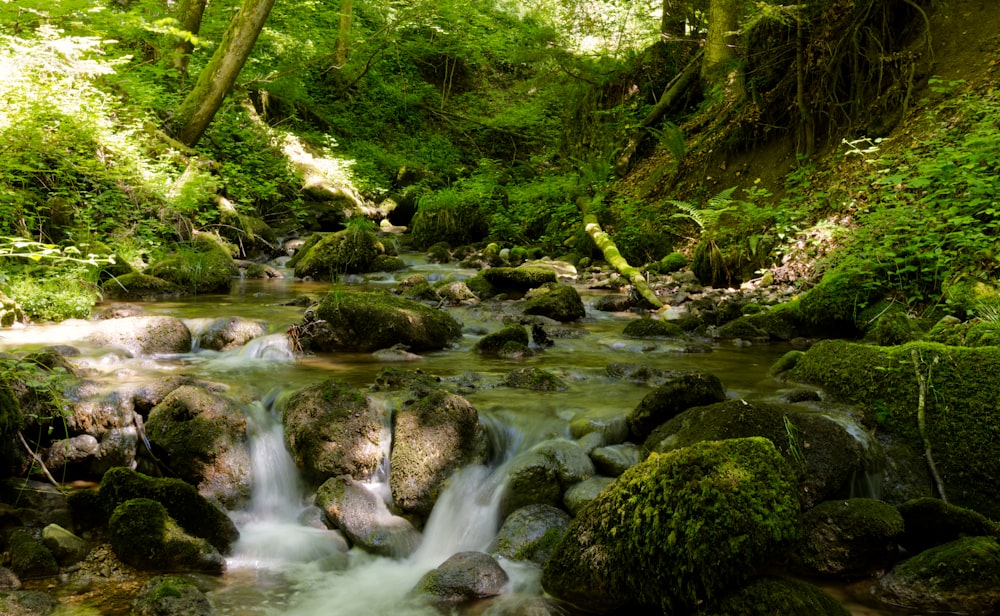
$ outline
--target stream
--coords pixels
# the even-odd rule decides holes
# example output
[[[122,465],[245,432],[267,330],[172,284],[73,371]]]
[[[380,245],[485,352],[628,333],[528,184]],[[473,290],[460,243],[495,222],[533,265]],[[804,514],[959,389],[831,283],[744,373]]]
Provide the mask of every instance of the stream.
[[[390,614],[400,616],[439,614],[435,609],[406,599],[419,578],[456,552],[486,549],[499,527],[499,501],[506,461],[544,439],[568,435],[569,419],[581,416],[619,416],[635,406],[651,389],[608,376],[605,369],[611,363],[641,364],[659,369],[699,369],[719,375],[730,398],[771,398],[782,386],[767,377],[768,368],[789,349],[782,345],[739,346],[729,343],[713,344],[708,352],[688,352],[676,342],[631,339],[620,335],[627,321],[638,316],[595,311],[590,306],[600,292],[581,289],[588,317],[570,327],[580,335],[555,339],[555,345],[519,362],[481,357],[470,349],[480,337],[501,327],[500,316],[478,307],[449,308],[449,312],[464,325],[464,336],[453,348],[423,355],[417,362],[381,362],[369,354],[338,353],[295,358],[283,333],[301,319],[304,308],[286,304],[305,293],[320,298],[331,285],[290,279],[238,280],[227,295],[206,295],[140,304],[145,314],[177,316],[195,333],[216,318],[238,316],[267,322],[269,333],[234,351],[194,350],[186,354],[131,358],[81,342],[88,324],[74,321],[0,332],[0,351],[25,351],[56,344],[72,344],[82,352],[72,363],[85,368],[89,378],[109,383],[141,382],[181,373],[226,385],[229,397],[246,401],[253,470],[252,502],[246,510],[229,512],[242,532],[222,577],[197,576],[218,614],[240,616],[255,614],[301,616]],[[299,521],[312,500],[284,446],[280,417],[282,400],[290,392],[335,376],[367,392],[378,372],[388,366],[471,383],[463,394],[476,408],[502,453],[491,467],[467,467],[449,485],[436,504],[415,554],[397,561],[354,550],[344,553],[340,537]],[[565,392],[541,392],[496,386],[511,369],[533,365],[556,373],[569,385]],[[418,256],[404,256],[411,268],[380,279],[353,278],[342,283],[390,288],[398,281],[417,272],[431,278],[470,276],[476,272],[427,263]],[[541,593],[538,569],[505,561],[511,592],[536,595]],[[369,393],[388,417],[396,400],[380,391]],[[830,589],[857,615],[886,613],[850,604],[838,589]],[[370,489],[389,495],[384,473],[372,479]],[[382,443],[388,460],[389,442]]]

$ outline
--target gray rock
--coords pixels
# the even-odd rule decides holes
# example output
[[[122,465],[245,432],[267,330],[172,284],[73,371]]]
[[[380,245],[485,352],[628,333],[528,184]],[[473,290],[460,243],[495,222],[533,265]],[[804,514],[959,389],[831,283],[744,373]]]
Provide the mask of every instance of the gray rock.
[[[563,503],[572,515],[576,515],[589,503],[592,501],[609,486],[615,482],[613,477],[595,476],[589,478],[574,485],[566,490],[563,499]]]
[[[329,379],[323,382],[297,391],[288,400],[283,416],[286,441],[293,459],[307,481],[317,485],[332,477],[347,475],[359,480],[367,480],[379,466],[383,455],[380,443],[384,427],[377,411],[360,391],[343,381]]]
[[[566,285],[548,285],[529,293],[523,308],[525,314],[543,316],[565,323],[578,320],[586,316],[586,311],[579,294],[574,287]]]
[[[507,517],[488,550],[492,554],[514,561],[526,561],[541,565],[547,561],[555,547],[564,535],[571,518],[567,513],[550,505],[533,504],[517,510]]]
[[[558,507],[562,502],[562,494],[570,486],[592,476],[595,472],[593,463],[580,446],[570,440],[556,439],[540,443],[514,461],[508,473],[508,482],[504,493],[502,511],[509,513],[524,506],[532,504],[546,504]]]
[[[81,561],[87,554],[89,547],[86,541],[60,526],[55,524],[51,524],[42,529],[42,542],[54,556],[61,566],[65,567]]]
[[[383,500],[359,482],[347,476],[329,479],[320,486],[315,498],[316,505],[323,509],[331,523],[343,532],[353,544],[375,554],[399,558],[408,556],[418,545],[420,538],[419,533],[408,520],[391,513]]]
[[[447,479],[461,467],[484,460],[487,446],[485,433],[480,426],[476,409],[462,397],[442,391],[434,391],[410,404],[406,404],[393,416],[393,443],[391,455],[389,482],[394,502],[403,512],[424,516],[429,515]]]
[[[145,425],[145,432],[150,441],[164,452],[163,460],[181,478],[197,487],[201,493],[232,508],[247,503],[252,482],[250,453],[247,438],[247,422],[243,411],[230,401],[199,386],[185,385],[169,393],[150,413]]]
[[[503,591],[508,581],[508,576],[492,556],[480,552],[462,552],[452,556],[435,569],[427,573],[418,583],[416,589],[419,593],[440,604],[450,605],[498,595]]]
[[[192,349],[192,335],[184,323],[178,318],[166,316],[138,316],[118,319],[112,319],[95,322],[94,328],[88,336],[88,340],[98,345],[120,347],[125,349],[135,356],[156,354],[187,353]]]
[[[23,584],[15,573],[6,567],[0,567],[0,591],[19,590]],[[0,603],[0,607],[2,607],[3,603]]]
[[[626,416],[623,414],[606,417],[577,416],[570,421],[570,432],[573,437],[578,439],[589,433],[598,432],[603,436],[604,444],[610,445],[622,443],[628,438],[629,430]]]
[[[197,334],[197,342],[200,348],[218,351],[225,351],[241,347],[251,340],[267,334],[267,327],[265,323],[240,317],[223,317],[215,320]]]
[[[643,460],[646,454],[645,449],[630,443],[614,445],[599,448],[591,452],[590,456],[598,473],[611,477],[617,477]]]

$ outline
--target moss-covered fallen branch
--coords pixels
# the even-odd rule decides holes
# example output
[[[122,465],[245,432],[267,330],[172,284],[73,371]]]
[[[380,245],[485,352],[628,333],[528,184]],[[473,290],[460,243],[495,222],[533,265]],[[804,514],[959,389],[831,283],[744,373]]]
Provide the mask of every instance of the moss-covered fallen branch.
[[[663,304],[649,286],[643,274],[638,268],[631,266],[621,254],[614,241],[607,233],[602,230],[596,216],[592,214],[588,214],[584,211],[583,223],[585,230],[601,251],[606,261],[631,283],[639,294],[654,308],[660,308]],[[580,209],[584,209],[582,203]]]

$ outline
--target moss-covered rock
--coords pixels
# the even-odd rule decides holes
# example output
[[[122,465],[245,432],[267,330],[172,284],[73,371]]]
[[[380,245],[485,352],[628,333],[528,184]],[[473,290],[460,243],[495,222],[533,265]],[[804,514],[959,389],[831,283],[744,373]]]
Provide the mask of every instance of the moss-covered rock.
[[[375,234],[369,231],[349,229],[320,235],[319,239],[306,243],[296,256],[294,267],[295,276],[301,278],[310,277],[317,280],[331,280],[342,274],[352,274],[372,272],[376,257],[384,251]]]
[[[799,301],[799,309],[804,323],[815,331],[828,335],[842,337],[852,337],[859,332],[858,316],[861,311],[881,299],[884,293],[876,283],[877,277],[872,271],[848,270],[833,270],[826,273],[817,285],[805,293]]]
[[[643,318],[630,321],[625,327],[623,331],[623,335],[636,338],[682,338],[686,337],[685,331],[675,324],[653,318]]]
[[[1000,607],[1000,546],[996,537],[966,537],[925,551],[899,564],[878,581],[872,593],[875,598],[896,609],[904,609],[919,613],[995,614]]]
[[[5,294],[0,289],[0,328],[10,327],[17,323],[26,323],[26,317],[17,302]]]
[[[540,287],[548,283],[555,283],[557,279],[556,274],[553,270],[539,267],[521,266],[516,268],[508,267],[494,267],[483,270],[479,275],[485,280],[502,292],[514,291],[523,293],[530,289]]]
[[[443,563],[423,576],[414,590],[441,607],[458,604],[501,594],[508,583],[508,575],[492,556],[479,552],[460,552],[451,556]]]
[[[529,342],[529,335],[523,325],[515,324],[510,324],[495,332],[488,334],[482,338],[473,346],[473,350],[477,353],[490,356],[498,356],[505,347],[511,343],[515,343],[523,347],[527,351]]]
[[[389,483],[394,502],[404,513],[425,517],[429,515],[447,479],[459,469],[470,464],[484,461],[486,452],[485,433],[480,426],[476,409],[465,398],[438,390],[401,407],[393,416],[393,444],[391,454]]]
[[[15,590],[10,592],[6,591],[0,591],[0,613],[11,616],[49,616],[54,613],[59,606],[59,600],[50,593],[36,590]]]
[[[699,616],[767,616],[782,615],[837,616],[850,616],[850,612],[834,598],[815,585],[799,580],[769,576],[755,579],[724,599],[716,605],[698,612]]]
[[[534,504],[519,509],[507,516],[488,550],[489,552],[510,560],[531,562],[542,566],[548,560],[555,548],[565,534],[571,518],[567,513],[550,505]]]
[[[542,316],[562,322],[569,322],[577,320],[586,316],[586,311],[579,293],[571,286],[554,284],[550,284],[532,292],[526,300],[523,307],[524,314]]]
[[[162,503],[146,498],[138,498],[125,501],[116,507],[109,520],[110,543],[116,555],[123,562],[141,570],[152,571],[193,571],[220,574],[225,570],[225,561],[219,553],[207,540],[189,535],[171,518]]]
[[[561,505],[564,491],[569,487],[593,476],[595,472],[594,465],[585,451],[575,442],[562,439],[552,439],[540,443],[514,460],[508,472],[508,481],[504,491],[501,509],[503,514],[508,514],[522,507],[534,504],[544,504],[557,507]]]
[[[298,390],[287,401],[283,416],[286,441],[294,461],[308,481],[318,485],[331,477],[346,475],[359,480],[367,480],[377,468],[382,458],[381,446],[382,422],[376,410],[361,392],[345,382],[335,379],[327,379],[321,383]]]
[[[174,253],[151,265],[146,272],[151,276],[163,279],[175,285],[183,291],[193,293],[207,293],[228,291],[232,281],[239,273],[231,252],[217,237],[209,234],[197,234],[189,244],[177,248]]]
[[[176,576],[157,576],[148,581],[139,591],[133,603],[133,616],[211,616],[215,613],[212,605],[202,591],[190,580]]]
[[[237,212],[233,209],[226,208],[222,210],[220,217],[220,235],[239,248],[240,254],[245,258],[268,258],[277,252],[279,242],[276,232],[261,218]]]
[[[404,260],[397,256],[382,254],[378,254],[374,259],[371,266],[371,271],[376,272],[396,272],[406,269],[408,266]]]
[[[564,391],[569,388],[565,381],[553,373],[538,367],[530,366],[513,369],[504,377],[503,385],[519,389],[528,389],[536,391]],[[506,352],[509,348],[506,344],[502,351]]]
[[[968,536],[992,536],[1000,539],[1000,525],[978,513],[935,498],[925,497],[908,501],[896,506],[904,521],[905,532],[898,542],[910,553],[918,553],[926,549]]]
[[[343,532],[353,545],[375,554],[397,558],[403,558],[411,554],[420,542],[420,534],[407,519],[390,512],[381,496],[368,489],[365,482],[355,480],[348,476],[329,478],[317,490],[315,504],[322,509],[330,523]]]
[[[245,503],[249,500],[251,482],[251,462],[247,437],[247,420],[242,410],[231,402],[199,386],[185,385],[172,391],[151,410],[145,425],[146,436],[163,452],[164,460],[180,478],[198,487],[200,492],[231,508]]]
[[[226,553],[239,537],[239,533],[234,523],[224,511],[203,496],[191,485],[179,479],[169,478],[153,478],[123,467],[115,467],[106,472],[102,478],[99,494],[105,521],[118,506],[126,501],[139,498],[151,499],[163,504],[169,514],[187,533],[207,540],[222,553]],[[86,501],[73,506],[75,520],[81,505],[87,505]]]
[[[179,293],[180,289],[177,285],[161,278],[138,272],[132,272],[104,281],[101,286],[102,293],[106,299],[138,299],[163,297]]]
[[[351,291],[336,289],[327,294],[318,306],[308,312],[303,322],[298,326],[300,342],[304,348],[319,351],[348,351],[371,352],[404,343],[413,352],[439,350],[461,337],[461,325],[446,312],[420,303],[395,296],[383,291]]]
[[[253,339],[267,334],[267,324],[261,321],[233,316],[231,317],[221,317],[208,324],[205,328],[198,332],[197,339],[198,346],[203,349],[222,351],[232,350],[243,346]]]
[[[805,539],[799,552],[802,570],[811,576],[832,576],[851,579],[873,576],[891,566],[898,557],[898,541],[903,532],[904,524],[903,518],[895,508],[883,502],[865,498],[856,498],[844,500],[826,501],[808,510],[803,517]]]
[[[708,442],[650,458],[627,472],[579,513],[543,570],[542,585],[549,594],[597,613],[623,613],[630,609],[659,609],[666,613],[690,613],[705,602],[711,603],[780,556],[800,537],[799,507],[792,471],[770,441],[760,438]]]
[[[866,424],[879,427],[880,434],[898,437],[918,452],[925,451],[917,420],[919,387],[917,369],[928,383],[925,399],[926,434],[949,500],[955,504],[977,511],[993,519],[1000,519],[1000,502],[996,498],[996,477],[1000,476],[1000,426],[996,421],[996,409],[1000,408],[1000,391],[995,376],[1000,373],[1000,347],[967,348],[920,342],[894,347],[879,347],[832,340],[819,342],[802,355],[794,368],[785,373],[787,378],[819,386],[838,399],[854,404],[864,410]]]
[[[658,427],[644,443],[649,451],[664,452],[686,447],[698,442],[749,437],[764,437],[771,441],[791,465],[798,479],[801,502],[806,506],[812,506],[824,500],[849,497],[856,478],[881,468],[884,462],[883,452],[877,442],[838,408],[824,410],[822,406],[816,409],[801,405],[787,405],[748,401],[740,399],[690,408]]]
[[[913,341],[921,338],[922,332],[917,320],[910,317],[905,309],[897,303],[880,302],[860,313],[859,324],[865,332],[867,339],[881,346],[891,346]]]
[[[52,552],[27,529],[19,528],[12,532],[8,543],[11,557],[10,568],[22,579],[29,579],[51,577],[59,574],[59,565]]]
[[[655,428],[672,418],[687,408],[715,403],[725,400],[725,391],[719,378],[712,374],[700,371],[677,371],[644,397],[642,401],[627,416],[630,433],[636,442],[643,442]]]

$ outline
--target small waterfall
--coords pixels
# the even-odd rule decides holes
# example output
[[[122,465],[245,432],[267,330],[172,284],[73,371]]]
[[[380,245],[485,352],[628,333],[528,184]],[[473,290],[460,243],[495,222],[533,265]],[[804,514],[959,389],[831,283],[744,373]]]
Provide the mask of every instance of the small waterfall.
[[[272,569],[280,569],[290,564],[320,561],[341,553],[343,548],[339,535],[326,530],[303,526],[299,520],[305,508],[303,504],[303,491],[299,481],[298,470],[285,447],[283,429],[278,415],[262,403],[254,402],[247,408],[252,431],[250,444],[253,470],[253,490],[250,508],[239,521],[241,536],[229,561],[230,566]]]

